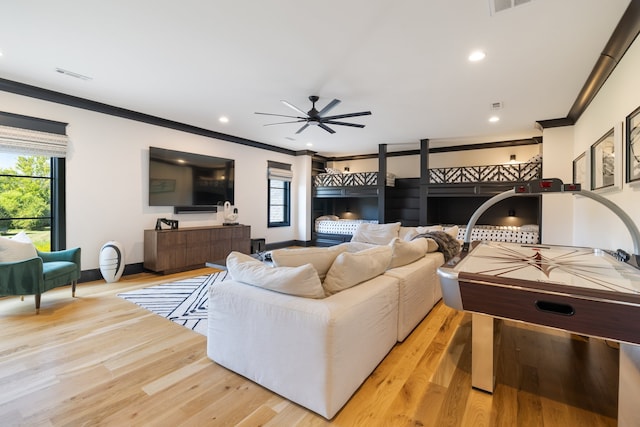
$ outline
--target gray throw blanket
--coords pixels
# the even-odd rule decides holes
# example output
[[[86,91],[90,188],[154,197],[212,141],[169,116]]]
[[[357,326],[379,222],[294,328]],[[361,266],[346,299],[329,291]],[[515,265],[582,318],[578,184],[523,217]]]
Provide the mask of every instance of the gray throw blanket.
[[[444,256],[446,262],[454,257],[460,250],[460,244],[457,239],[447,233],[443,231],[434,231],[415,235],[412,240],[419,238],[431,238],[437,243],[438,247],[438,251],[442,252]]]

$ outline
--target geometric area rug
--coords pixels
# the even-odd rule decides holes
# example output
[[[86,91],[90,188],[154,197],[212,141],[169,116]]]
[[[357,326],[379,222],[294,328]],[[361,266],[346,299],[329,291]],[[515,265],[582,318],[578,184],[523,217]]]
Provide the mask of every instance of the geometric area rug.
[[[208,296],[208,289],[211,284],[225,279],[228,271],[220,271],[213,274],[184,279],[177,281],[118,294],[119,297],[134,303],[146,309],[203,335],[207,336]]]

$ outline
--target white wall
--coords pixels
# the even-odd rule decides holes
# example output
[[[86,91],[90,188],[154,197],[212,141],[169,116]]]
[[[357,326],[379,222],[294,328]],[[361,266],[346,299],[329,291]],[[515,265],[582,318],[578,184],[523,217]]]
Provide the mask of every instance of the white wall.
[[[531,145],[449,152],[431,154],[429,160],[429,168],[436,168],[491,165],[509,163],[511,154],[516,154],[516,162],[525,162],[541,152],[541,143]],[[387,172],[395,174],[397,178],[420,178],[420,155],[409,155],[407,156],[387,157]],[[349,166],[349,172],[369,172],[378,170],[378,158],[349,160],[330,162],[329,166],[341,170]]]
[[[640,40],[637,39],[629,49],[603,87],[574,126],[574,137],[571,155],[572,159],[584,152],[588,152],[591,145],[611,129],[620,126],[627,115],[640,105],[640,87],[637,75],[640,68]],[[621,248],[629,252],[634,252],[631,238],[626,228],[619,219],[605,207],[589,199],[577,197],[574,202],[573,220],[571,225],[573,229],[573,245],[612,249]],[[601,193],[619,206],[632,217],[636,225],[640,227],[640,186],[624,183],[624,156],[622,166],[616,173],[621,186],[618,190]],[[560,153],[564,148],[548,145],[547,137],[548,131],[544,131],[545,163],[548,158]],[[621,144],[615,155],[624,155],[624,138],[620,138]],[[566,160],[566,175],[570,175],[572,163]],[[545,230],[549,221],[545,221]]]
[[[124,245],[126,264],[143,262],[143,229],[153,229],[157,218],[162,217],[178,219],[181,227],[220,224],[223,218],[215,214],[174,214],[172,207],[148,207],[148,147],[152,146],[235,159],[235,206],[239,209],[239,223],[250,225],[252,238],[265,238],[267,243],[304,239],[301,233],[300,220],[296,207],[300,204],[299,197],[306,198],[304,194],[298,196],[296,191],[292,192],[292,222],[291,227],[267,228],[267,160],[292,164],[294,175],[293,188],[299,188],[299,181],[308,182],[310,174],[296,157],[200,136],[8,93],[0,91],[0,104],[6,112],[68,123],[67,132],[70,142],[66,165],[67,247],[82,247],[82,270],[98,268],[99,249],[107,240],[118,240]]]
[[[549,244],[570,245],[573,240],[572,228],[574,196],[566,194],[543,194],[542,199],[542,243]],[[573,127],[561,127],[544,130],[543,149],[543,178],[559,178],[565,183],[572,183],[572,149],[574,137],[573,132]]]

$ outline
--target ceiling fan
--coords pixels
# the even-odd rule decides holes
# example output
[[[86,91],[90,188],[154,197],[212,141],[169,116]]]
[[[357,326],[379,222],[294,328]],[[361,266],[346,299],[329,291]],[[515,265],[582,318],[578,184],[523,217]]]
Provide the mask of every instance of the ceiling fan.
[[[301,114],[301,116],[295,116],[256,112],[255,114],[292,118],[297,120],[266,124],[264,126],[292,123],[305,123],[295,134],[299,134],[311,125],[316,125],[328,132],[332,134],[336,132],[326,124],[364,128],[365,125],[338,121],[336,120],[359,116],[371,115],[370,111],[351,113],[329,116],[324,115],[341,102],[340,100],[334,99],[318,112],[314,104],[319,100],[318,96],[313,95],[308,97],[312,103],[312,107],[307,113],[287,101],[281,100],[283,104]]]

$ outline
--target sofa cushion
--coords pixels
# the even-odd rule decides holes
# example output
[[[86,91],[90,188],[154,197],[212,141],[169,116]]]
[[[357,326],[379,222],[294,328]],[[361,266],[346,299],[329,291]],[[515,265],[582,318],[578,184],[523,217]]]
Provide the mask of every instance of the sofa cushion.
[[[420,234],[437,231],[443,231],[443,227],[440,225],[433,225],[431,226],[405,227],[402,227],[399,234],[399,237],[406,241],[411,241],[412,239]]]
[[[428,240],[431,240],[435,243],[432,239],[420,238],[408,242],[395,237],[389,245],[392,249],[392,257],[389,265],[389,269],[405,265],[413,262],[421,258],[427,253],[429,246]]]
[[[28,236],[23,231],[11,238],[0,237],[0,262],[16,262],[37,257],[37,253],[35,248]]]
[[[351,241],[355,242],[370,243],[380,245],[387,245],[393,238],[398,237],[401,222],[384,224],[364,223],[360,224],[353,235]]]
[[[338,255],[328,272],[322,286],[327,294],[333,294],[349,288],[366,281],[383,273],[387,268],[391,260],[392,250],[390,246],[379,246],[353,253],[345,252]]]
[[[315,298],[324,298],[325,293],[315,268],[310,264],[306,264],[296,267],[271,267],[247,255],[234,251],[229,254],[226,261],[227,268],[229,273],[234,280],[247,284],[283,293],[302,297]]]
[[[344,246],[339,245],[330,247],[315,247],[288,249],[283,249],[275,250],[271,252],[272,261],[276,267],[298,267],[307,264],[311,264],[315,269],[321,281],[323,281],[329,269],[338,255],[348,249]]]
[[[344,242],[338,245],[336,245],[345,249],[346,250],[343,251],[352,253],[361,251],[363,250],[372,248],[378,246],[370,243],[355,242],[349,241],[351,242]]]

